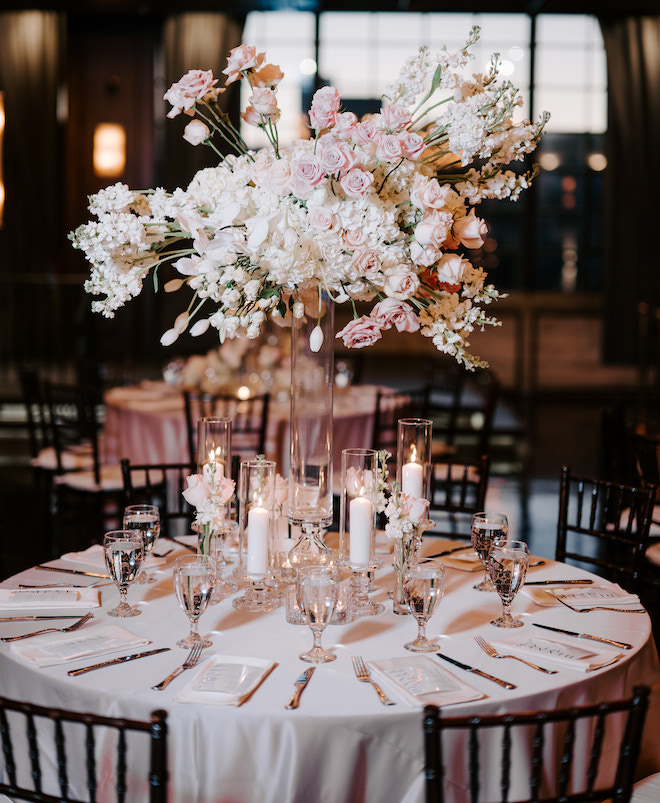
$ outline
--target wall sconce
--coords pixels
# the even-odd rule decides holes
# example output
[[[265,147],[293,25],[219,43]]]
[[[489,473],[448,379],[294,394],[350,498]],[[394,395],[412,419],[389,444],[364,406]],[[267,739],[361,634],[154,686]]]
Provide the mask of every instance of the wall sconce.
[[[5,124],[4,92],[0,92],[0,229],[3,225],[4,206],[5,198],[5,188],[3,176],[3,140]]]
[[[93,164],[95,175],[105,178],[115,178],[120,176],[124,171],[126,159],[126,133],[123,126],[115,123],[102,123],[95,126],[93,144]]]

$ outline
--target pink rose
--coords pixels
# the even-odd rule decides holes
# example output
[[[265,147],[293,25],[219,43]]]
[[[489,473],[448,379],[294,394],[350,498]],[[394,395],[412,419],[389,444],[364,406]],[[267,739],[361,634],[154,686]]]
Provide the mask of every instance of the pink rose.
[[[186,501],[193,507],[198,508],[210,499],[211,491],[209,486],[201,474],[197,474],[186,476],[187,488],[183,491],[183,495]]]
[[[262,187],[268,187],[270,174],[271,164],[268,160],[262,157],[263,151],[256,154],[255,161],[250,166],[250,173],[255,184]]]
[[[451,213],[447,211],[434,210],[425,214],[422,219],[415,228],[414,236],[418,243],[424,248],[429,246],[440,249],[450,233],[453,221],[453,217]]]
[[[250,80],[253,87],[268,87],[272,89],[280,83],[284,76],[279,66],[268,64],[264,64],[259,70],[252,73]]]
[[[445,253],[437,264],[436,275],[439,282],[451,285],[458,285],[462,282],[465,270],[471,263],[457,254],[449,254]]]
[[[403,265],[397,267],[386,271],[386,281],[384,289],[385,294],[389,297],[397,298],[401,300],[405,300],[413,296],[419,286],[419,280],[416,274]]]
[[[325,177],[325,173],[317,156],[311,153],[309,154],[304,154],[291,164],[292,174],[293,192],[300,198],[308,198],[312,193],[315,187],[323,181]]]
[[[417,242],[413,241],[410,245],[410,256],[414,263],[425,267],[429,267],[435,264],[442,255],[442,251],[434,246],[427,246],[424,248]]]
[[[386,298],[375,305],[370,314],[370,316],[380,325],[382,329],[389,329],[394,325],[399,332],[413,332],[420,329],[420,324],[417,316],[412,308],[407,304],[393,298]]]
[[[244,111],[240,113],[241,118],[249,125],[260,126],[263,122],[261,116],[252,106],[248,106]]]
[[[436,178],[430,178],[420,175],[416,175],[412,190],[410,196],[411,201],[414,206],[424,211],[431,209],[441,209],[446,206],[447,196],[447,187],[441,186]]]
[[[185,140],[194,146],[201,144],[210,136],[210,130],[206,124],[199,120],[193,120],[184,127],[183,139]]]
[[[327,139],[324,137],[321,141],[321,146],[317,151],[320,163],[327,174],[342,174],[346,173],[355,166],[357,160],[354,152],[351,146],[340,140],[337,140],[331,137]]]
[[[235,486],[235,480],[223,476],[215,485],[214,491],[215,489],[216,500],[221,504],[225,504],[229,502],[234,494]]]
[[[337,222],[336,216],[329,210],[323,207],[311,207],[308,211],[307,221],[310,227],[322,231],[332,230],[335,226]]]
[[[352,132],[352,138],[353,142],[365,148],[375,147],[379,138],[379,133],[376,127],[372,121],[362,121],[357,123]]]
[[[364,231],[360,228],[353,229],[348,229],[343,232],[343,238],[344,242],[349,249],[354,249],[360,246],[364,242],[365,238]]]
[[[291,191],[292,182],[291,175],[291,167],[288,163],[280,159],[272,163],[269,168],[268,174],[267,185],[272,192],[278,195],[283,196],[288,195]]]
[[[403,515],[407,518],[414,524],[418,524],[427,518],[428,514],[429,501],[423,498],[415,497],[402,492],[400,498]]]
[[[381,266],[381,261],[376,253],[368,249],[364,249],[360,248],[354,252],[352,263],[353,268],[357,271],[360,276],[368,276],[380,270]]]
[[[336,115],[339,109],[341,101],[339,94],[335,88],[330,86],[325,86],[316,91],[313,97],[309,116],[311,125],[317,132],[331,127],[335,124]]]
[[[354,167],[341,177],[340,183],[346,194],[351,197],[363,197],[369,189],[374,184],[374,175],[370,172],[364,171],[357,167]]]
[[[408,108],[400,104],[393,103],[385,106],[381,109],[381,117],[384,124],[388,130],[396,132],[400,131],[411,122],[411,115]]]
[[[453,233],[464,246],[469,249],[476,249],[481,247],[484,243],[483,237],[487,236],[488,230],[488,226],[484,221],[476,217],[475,211],[473,208],[467,216],[458,219],[454,222]]]
[[[344,112],[342,113],[337,113],[335,117],[335,122],[332,133],[337,137],[343,140],[348,140],[352,138],[352,133],[357,121],[356,115],[352,112]]]
[[[255,88],[250,96],[249,101],[252,106],[258,113],[266,116],[270,116],[279,112],[276,93],[272,89],[266,88]]]
[[[243,72],[260,68],[263,63],[265,57],[265,53],[257,54],[256,47],[244,44],[231,50],[227,62],[227,66],[222,72],[227,75],[226,84],[230,84],[240,79]]]
[[[274,500],[276,504],[280,505],[288,500],[288,481],[280,475],[276,473]]]
[[[165,100],[171,103],[172,108],[168,114],[168,118],[174,118],[183,110],[187,111],[191,109],[195,102],[202,99],[213,87],[217,80],[213,78],[212,71],[192,70],[171,86],[164,96]]]
[[[344,345],[348,348],[362,348],[371,345],[381,338],[381,331],[379,326],[374,320],[367,316],[362,316],[361,318],[350,321],[335,337],[342,337]]]
[[[418,159],[424,152],[426,147],[423,139],[418,133],[404,131],[398,134],[399,141],[401,145],[402,155],[409,160],[414,161]]]
[[[398,138],[395,134],[385,134],[380,136],[376,150],[376,155],[379,160],[386,162],[394,162],[400,159],[402,154],[401,148],[401,144]]]

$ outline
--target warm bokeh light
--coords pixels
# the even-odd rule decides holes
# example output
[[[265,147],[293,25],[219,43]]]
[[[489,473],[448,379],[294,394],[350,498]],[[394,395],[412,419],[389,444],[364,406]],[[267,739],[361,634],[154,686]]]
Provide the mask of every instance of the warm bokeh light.
[[[540,155],[539,159],[539,163],[542,169],[548,171],[552,171],[558,168],[561,163],[559,155],[552,152],[545,152]]]
[[[607,159],[605,155],[601,153],[590,153],[587,159],[587,162],[590,168],[596,172],[600,172],[606,169],[607,165]]]
[[[94,131],[93,160],[94,171],[97,176],[107,178],[119,177],[124,171],[126,159],[126,134],[123,126],[113,123],[101,123],[96,126]]]

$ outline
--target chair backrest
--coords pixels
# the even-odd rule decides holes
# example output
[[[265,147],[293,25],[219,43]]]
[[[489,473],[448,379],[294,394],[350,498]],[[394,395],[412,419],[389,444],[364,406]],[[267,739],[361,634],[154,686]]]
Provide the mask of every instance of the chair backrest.
[[[195,466],[189,463],[133,464],[127,459],[121,459],[121,466],[125,501],[125,505],[140,504],[152,504],[160,508],[161,536],[169,538],[179,534],[187,534],[191,532],[191,526],[195,512],[183,497],[183,491],[187,488],[186,477],[196,472]]]
[[[436,527],[428,535],[456,535],[469,538],[472,515],[485,509],[490,470],[490,458],[484,454],[480,459],[466,462],[450,459],[433,461],[431,472],[430,518],[436,522]]]
[[[40,706],[0,697],[0,737],[4,762],[0,785],[0,791],[14,799],[52,803],[64,800],[74,803],[89,801],[113,799],[105,786],[112,776],[115,789],[115,799],[120,803],[126,799],[165,803],[167,796],[167,736],[166,711],[159,710],[152,713],[150,722],[110,717]]]
[[[660,440],[651,436],[642,434],[632,434],[629,443],[635,479],[635,483],[646,488],[649,484],[660,485]]]
[[[468,377],[465,370],[461,368],[461,372],[450,372],[443,380],[443,375],[438,376],[425,386],[425,398],[422,416],[433,420],[433,441],[441,446],[440,452],[454,455],[462,459],[476,459],[489,451],[495,412],[500,393],[499,381],[489,372],[481,370],[473,377]]]
[[[555,558],[559,561],[569,560],[591,569],[609,580],[617,582],[628,591],[636,593],[641,583],[657,486],[652,484],[643,488],[571,474],[569,467],[563,467],[561,475],[559,510]]]
[[[436,706],[425,706],[423,720],[426,803],[444,803],[445,788],[458,783],[466,789],[461,799],[468,803],[490,802],[545,803],[582,803],[610,798],[613,803],[626,803],[630,800],[650,691],[648,687],[636,687],[628,699],[571,708],[522,713],[443,717]]]
[[[28,440],[31,458],[36,458],[41,450],[51,445],[48,418],[48,413],[40,376],[35,366],[27,365],[19,370],[19,379],[28,428]]]
[[[268,421],[270,394],[266,393],[243,400],[231,395],[205,393],[193,391],[184,391],[184,397],[189,457],[191,462],[196,462],[197,418],[214,416],[232,419],[232,453],[237,454],[243,459],[253,459],[256,455],[265,453],[266,436]]]
[[[415,389],[398,392],[390,392],[378,391],[376,401],[373,432],[371,448],[377,451],[386,450],[391,454],[390,467],[396,464],[398,433],[398,420],[405,418],[417,418],[422,417],[424,398],[424,389]]]
[[[61,474],[65,472],[64,455],[67,450],[84,450],[91,454],[95,484],[100,484],[100,460],[98,439],[100,428],[95,401],[96,391],[83,384],[72,384],[44,381],[44,391],[48,412],[50,429],[57,462],[57,473]]]

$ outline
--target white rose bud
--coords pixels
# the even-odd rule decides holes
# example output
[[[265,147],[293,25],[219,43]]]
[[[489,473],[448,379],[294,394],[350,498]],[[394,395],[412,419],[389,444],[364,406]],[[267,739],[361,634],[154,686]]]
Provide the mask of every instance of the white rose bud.
[[[323,343],[324,337],[321,327],[317,325],[312,331],[310,335],[310,347],[311,351],[315,353],[319,351]]]
[[[184,128],[183,138],[192,145],[196,146],[202,143],[210,137],[210,130],[206,124],[199,120],[193,120]]]

